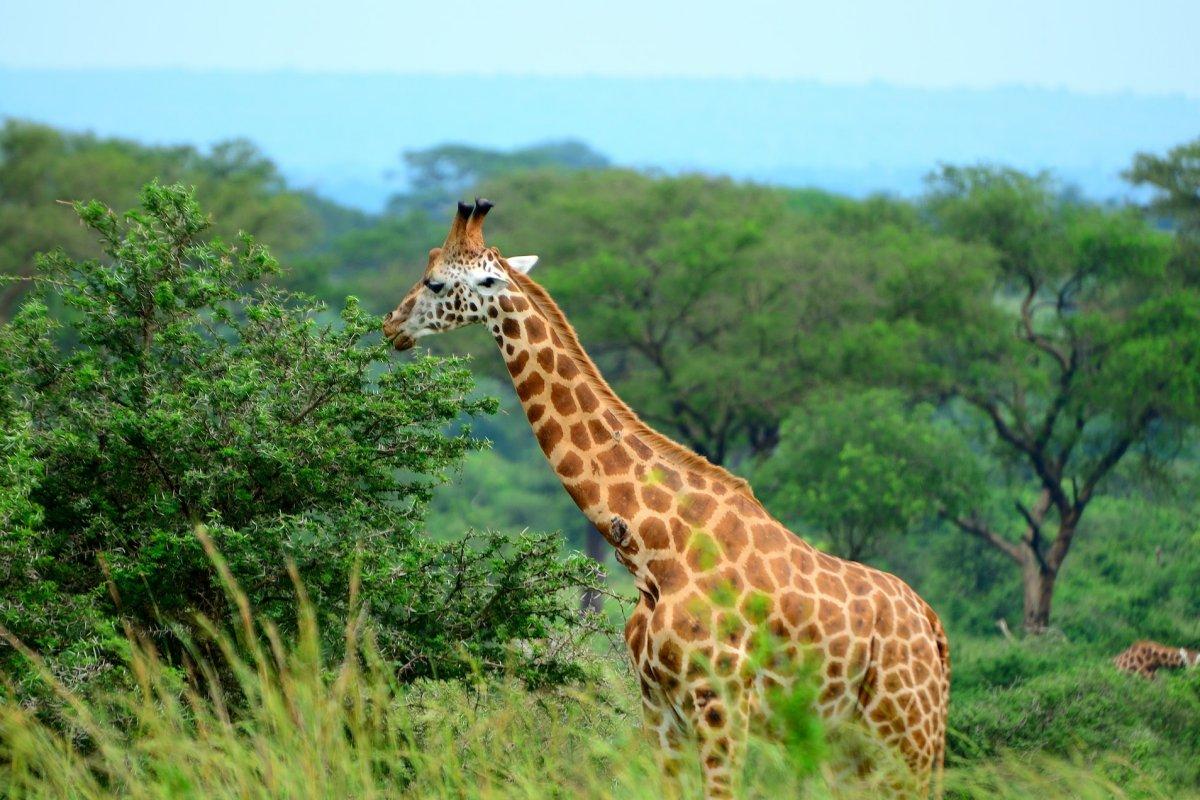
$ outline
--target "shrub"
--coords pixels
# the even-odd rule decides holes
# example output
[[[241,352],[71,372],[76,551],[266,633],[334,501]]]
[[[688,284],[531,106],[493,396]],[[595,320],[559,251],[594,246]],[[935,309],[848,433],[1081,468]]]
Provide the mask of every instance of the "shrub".
[[[953,760],[992,758],[1009,751],[1058,755],[1107,754],[1121,758],[1109,763],[1110,777],[1123,782],[1131,777],[1135,768],[1169,785],[1200,787],[1200,701],[1190,676],[1165,674],[1153,681],[1118,672],[1104,659],[1078,656],[1061,660],[1057,668],[1016,682],[1011,688],[988,688],[981,684],[967,690],[955,683],[951,702],[949,752]]]
[[[1029,637],[1010,641],[1001,638],[977,639],[957,635],[952,640],[952,695],[968,695],[978,691],[1012,689],[1040,676],[1060,671],[1066,667],[1082,663],[1093,663],[1099,659],[1094,652],[1068,642],[1059,635],[1050,634],[1039,637]]]
[[[1072,568],[1060,585],[1058,604],[1062,611],[1057,623],[1071,640],[1102,643],[1112,655],[1139,639],[1148,638],[1179,646],[1200,647],[1200,527],[1197,522],[1199,484],[1194,472],[1179,469],[1166,473],[1166,486],[1154,486],[1157,492],[1097,499],[1087,533],[1073,557]]]
[[[122,644],[110,635],[118,618],[149,634],[169,659],[181,655],[179,633],[198,612],[215,617],[225,601],[194,529],[205,526],[255,608],[286,630],[295,613],[287,564],[295,564],[326,630],[338,632],[346,621],[350,573],[360,570],[362,606],[376,623],[379,652],[406,677],[464,674],[476,662],[491,670],[513,659],[538,680],[562,679],[573,671],[572,648],[512,643],[569,638],[577,632],[574,596],[597,578],[594,566],[579,557],[559,561],[560,546],[552,536],[478,534],[456,543],[438,543],[421,536],[420,525],[433,485],[479,443],[466,429],[445,432],[457,418],[491,411],[494,402],[470,398],[471,376],[458,361],[421,357],[389,367],[387,346],[371,336],[379,325],[350,297],[338,320],[316,302],[263,284],[279,267],[264,248],[246,236],[236,247],[205,237],[209,222],[183,187],[151,184],[143,191],[141,209],[119,216],[97,202],[75,205],[84,223],[100,238],[106,258],[79,262],[59,252],[38,259],[38,293],[0,333],[6,396],[2,486],[5,624],[58,665],[70,639],[91,640],[94,666],[110,663]],[[81,615],[69,624],[62,615],[78,606]],[[66,307],[68,313],[52,319],[50,307]]]

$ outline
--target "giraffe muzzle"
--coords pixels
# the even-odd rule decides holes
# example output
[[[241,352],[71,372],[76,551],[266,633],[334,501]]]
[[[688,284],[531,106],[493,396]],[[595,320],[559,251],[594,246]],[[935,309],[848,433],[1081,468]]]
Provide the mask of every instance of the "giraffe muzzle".
[[[396,319],[396,312],[390,312],[384,319],[382,327],[383,334],[392,344],[397,351],[405,351],[412,348],[415,344],[416,338],[402,331],[400,321]]]

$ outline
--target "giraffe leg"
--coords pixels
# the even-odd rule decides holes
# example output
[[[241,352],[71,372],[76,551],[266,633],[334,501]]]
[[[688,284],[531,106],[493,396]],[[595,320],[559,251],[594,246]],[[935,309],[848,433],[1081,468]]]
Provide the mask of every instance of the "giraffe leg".
[[[642,678],[643,702],[642,706],[644,726],[647,735],[655,749],[664,785],[664,798],[676,798],[683,797],[679,777],[686,765],[684,749],[686,735],[674,711],[661,701],[654,689]]]
[[[642,600],[637,606],[627,622],[625,636],[634,673],[638,676],[642,700],[643,727],[648,739],[655,749],[668,798],[681,797],[678,777],[686,760],[683,753],[686,737],[683,722],[665,695],[655,670],[647,661],[647,631],[652,609]],[[626,525],[621,518],[614,516],[612,522],[613,527]],[[616,535],[623,535],[617,530]]]
[[[748,738],[749,716],[749,694],[734,680],[713,689],[704,683],[693,688],[692,723],[700,755],[706,800],[733,797],[739,777]]]

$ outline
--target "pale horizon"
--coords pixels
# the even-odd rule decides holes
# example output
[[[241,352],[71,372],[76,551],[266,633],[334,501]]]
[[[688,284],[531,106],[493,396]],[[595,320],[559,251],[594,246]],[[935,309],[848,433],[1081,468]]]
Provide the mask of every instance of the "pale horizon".
[[[1200,97],[1200,50],[1193,42],[1200,25],[1200,4],[1176,0],[1131,3],[1118,0],[1065,0],[1049,5],[1034,0],[964,3],[940,0],[902,6],[878,0],[840,6],[750,1],[733,11],[722,5],[670,2],[653,4],[616,0],[600,10],[541,0],[469,7],[353,1],[334,10],[320,2],[212,2],[198,16],[185,8],[142,0],[85,6],[62,0],[26,5],[0,0],[0,66],[24,70],[131,70],[154,69],[266,73],[638,78],[757,79],[808,82],[836,87],[881,84],[910,89],[962,89],[1033,88],[1090,94]]]
[[[1099,98],[1127,96],[1148,99],[1169,99],[1200,100],[1200,95],[1181,91],[1138,91],[1130,89],[1076,89],[1068,86],[1013,82],[981,86],[960,85],[926,86],[881,79],[845,81],[798,77],[774,77],[754,75],[630,75],[597,73],[549,74],[530,72],[462,72],[408,71],[362,68],[248,67],[240,68],[198,66],[76,67],[33,67],[15,66],[0,61],[0,71],[15,73],[107,74],[174,73],[193,75],[230,75],[323,77],[441,78],[494,80],[513,79],[561,80],[566,81],[594,80],[639,82],[754,83],[802,85],[834,89],[859,89],[877,87],[935,94],[999,92],[1010,91],[1053,93]]]

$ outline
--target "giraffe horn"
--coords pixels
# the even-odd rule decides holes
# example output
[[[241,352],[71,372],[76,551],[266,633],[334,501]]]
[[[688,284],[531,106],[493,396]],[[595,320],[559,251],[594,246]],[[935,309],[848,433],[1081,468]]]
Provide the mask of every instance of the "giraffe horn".
[[[467,222],[465,232],[467,238],[471,240],[477,240],[476,244],[483,245],[483,233],[482,233],[484,218],[495,204],[484,198],[477,198],[475,200],[474,209]]]
[[[453,249],[466,233],[467,225],[474,211],[474,207],[470,204],[459,200],[457,207],[457,211],[443,246],[447,250]]]
[[[474,216],[481,218],[485,216],[493,208],[495,204],[491,201],[485,198],[476,197],[475,200]]]

